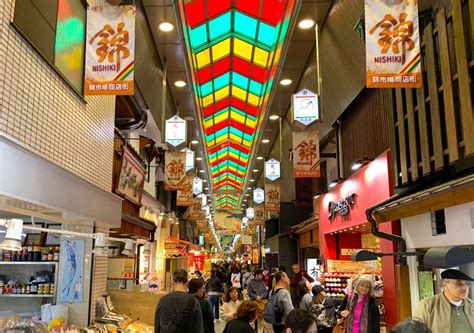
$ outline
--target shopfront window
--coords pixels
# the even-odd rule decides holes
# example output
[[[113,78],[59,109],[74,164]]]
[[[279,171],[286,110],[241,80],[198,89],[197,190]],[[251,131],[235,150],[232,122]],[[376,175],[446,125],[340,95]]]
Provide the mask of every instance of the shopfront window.
[[[63,77],[74,89],[82,94],[84,75],[84,44],[86,13],[86,9],[82,0],[24,0],[20,1],[16,1],[14,18],[13,23],[17,29],[33,46]]]

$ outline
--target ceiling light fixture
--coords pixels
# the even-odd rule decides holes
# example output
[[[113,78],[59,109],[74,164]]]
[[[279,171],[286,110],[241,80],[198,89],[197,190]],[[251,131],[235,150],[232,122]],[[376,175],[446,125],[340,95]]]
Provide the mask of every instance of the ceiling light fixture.
[[[292,84],[292,80],[290,79],[282,79],[280,82],[280,84],[284,86],[288,86],[288,85]]]
[[[203,183],[207,183],[207,180],[205,179],[202,180]]]
[[[201,161],[202,159],[202,157],[197,157],[195,158],[197,161]]]
[[[273,114],[275,115],[270,115],[269,119],[272,120],[276,120],[280,118],[279,115]]]
[[[202,173],[205,173],[205,170],[201,170],[198,172]]]
[[[337,178],[333,180],[332,180],[329,185],[329,188],[332,189],[336,187],[336,185],[345,180],[342,178]]]
[[[250,179],[250,182],[254,182],[255,180],[254,179]]]
[[[195,118],[192,116],[186,116],[185,115],[184,120],[189,121],[194,121]]]
[[[177,80],[174,84],[176,85],[174,86],[181,88],[186,86],[186,82],[181,80]]]
[[[298,27],[301,29],[308,29],[312,28],[315,24],[315,21],[312,19],[303,19],[298,23]]]
[[[252,187],[248,187],[247,190],[252,190]]]
[[[254,174],[255,173],[258,173],[260,171],[257,169],[253,169]]]
[[[194,145],[199,143],[200,142],[196,140],[192,140],[190,143]]]
[[[262,142],[263,143],[265,144],[270,142],[270,140],[268,139],[263,139]]]
[[[355,162],[351,168],[354,171],[356,171],[362,167],[362,166],[367,164],[372,161],[372,160],[366,157],[362,158],[364,159],[359,159],[359,160]]]
[[[164,21],[166,22],[161,22],[159,25],[159,29],[164,32],[169,32],[173,30],[174,30],[174,25],[172,23],[168,22]]]
[[[258,155],[257,160],[262,160],[265,158],[261,156],[259,156]]]

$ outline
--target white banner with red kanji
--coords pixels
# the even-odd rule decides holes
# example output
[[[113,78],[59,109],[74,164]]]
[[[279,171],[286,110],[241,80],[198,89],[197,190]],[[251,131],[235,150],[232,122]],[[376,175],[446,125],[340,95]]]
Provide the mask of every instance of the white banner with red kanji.
[[[391,1],[385,0],[365,0],[365,21],[366,43],[366,83],[368,88],[419,88],[422,84],[420,47],[419,42],[418,5],[418,0]]]
[[[134,95],[134,57],[135,35],[135,18],[136,10],[134,6],[89,6],[87,10],[86,58],[85,63],[85,78],[84,89],[85,95]]]

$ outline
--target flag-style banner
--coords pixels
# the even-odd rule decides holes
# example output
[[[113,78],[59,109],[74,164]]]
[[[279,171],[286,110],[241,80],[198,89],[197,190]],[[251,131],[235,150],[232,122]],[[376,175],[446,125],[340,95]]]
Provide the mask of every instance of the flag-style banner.
[[[264,205],[255,205],[253,206],[254,210],[254,224],[257,225],[261,226],[265,225],[265,209]]]
[[[193,199],[193,203],[190,207],[190,211],[189,218],[192,220],[199,221],[204,220],[204,216],[202,206],[202,202],[201,198],[195,198]]]
[[[280,184],[281,183],[277,182],[266,181],[265,184],[265,210],[274,212],[278,212],[280,209]]]
[[[134,95],[134,58],[135,36],[135,20],[136,8],[132,6],[89,6],[87,10],[87,22],[85,76],[85,80],[84,89],[85,95]]]
[[[418,0],[393,1],[381,0],[365,0],[366,59],[366,79],[368,88],[420,88],[422,85],[418,14]]]
[[[165,156],[165,191],[176,191],[183,188],[183,182],[185,178],[186,174],[185,168],[186,162],[186,153],[182,152],[176,152],[166,151]]]
[[[179,206],[189,206],[193,205],[193,193],[192,189],[193,189],[194,174],[191,174],[186,176],[182,184],[182,189],[177,190],[177,194],[176,205]]]
[[[293,132],[293,172],[295,178],[309,178],[320,177],[320,167],[319,144],[319,133],[316,131],[309,131],[305,132]]]

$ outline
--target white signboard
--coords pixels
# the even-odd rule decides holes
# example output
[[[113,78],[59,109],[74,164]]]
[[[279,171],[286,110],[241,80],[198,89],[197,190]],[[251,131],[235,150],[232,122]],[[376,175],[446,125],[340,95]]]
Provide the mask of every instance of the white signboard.
[[[246,213],[246,217],[249,219],[253,219],[254,217],[254,209],[252,207],[248,207],[250,208],[247,208]]]
[[[253,195],[253,201],[258,204],[263,203],[265,199],[265,194],[263,189],[259,188],[258,188],[254,190]]]
[[[185,148],[180,151],[186,153],[186,172],[194,169],[195,163],[195,152],[187,148]]]
[[[206,206],[207,204],[207,196],[205,194],[201,193],[202,194],[198,195],[198,198],[201,198],[202,202],[202,207]]]
[[[165,141],[172,145],[176,147],[182,144],[186,141],[186,121],[178,116],[176,115],[166,121],[165,134]]]
[[[252,245],[252,236],[250,235],[244,235],[241,237],[242,243],[243,244],[247,244]]]
[[[280,162],[274,159],[268,160],[270,161],[265,162],[265,177],[270,180],[273,181],[279,178],[280,178],[281,174],[280,167]]]
[[[247,226],[249,219],[247,217],[243,217],[241,221],[242,221],[242,225],[245,226]]]
[[[195,177],[193,183],[193,193],[194,195],[198,195],[198,194],[202,193],[203,187],[203,183],[201,178],[197,177]]]
[[[293,122],[297,122],[307,126],[312,123],[319,120],[319,100],[318,95],[312,92],[307,89],[304,89],[299,92],[293,95],[292,102],[293,118]]]

